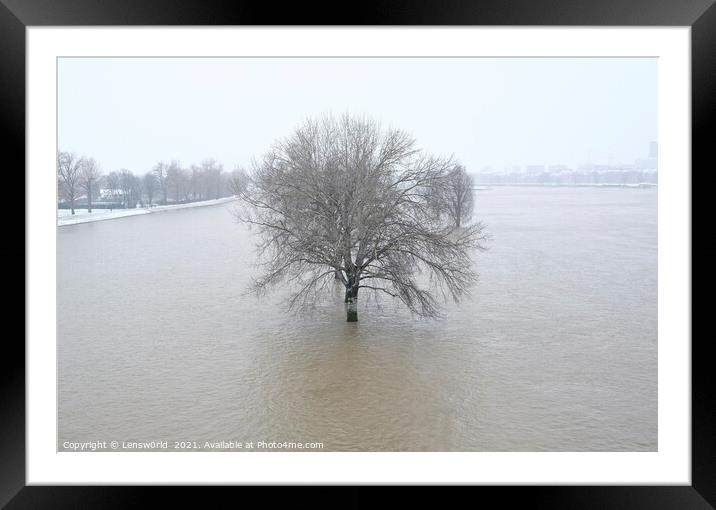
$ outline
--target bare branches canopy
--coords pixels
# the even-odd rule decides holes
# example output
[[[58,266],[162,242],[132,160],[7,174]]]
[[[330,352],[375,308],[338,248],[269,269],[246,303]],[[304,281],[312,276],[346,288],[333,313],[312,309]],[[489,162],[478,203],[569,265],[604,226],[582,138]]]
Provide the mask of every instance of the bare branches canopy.
[[[435,196],[443,197],[457,165],[452,159],[431,156],[416,148],[414,139],[399,129],[384,130],[372,119],[352,117],[346,114],[339,118],[330,116],[308,121],[287,138],[277,142],[254,168],[247,187],[241,194],[244,206],[238,217],[252,226],[260,236],[259,250],[265,272],[255,283],[254,290],[261,291],[280,282],[296,283],[298,290],[290,300],[291,307],[309,303],[337,279],[344,285],[348,321],[357,321],[357,300],[360,289],[375,295],[387,295],[400,301],[415,314],[425,317],[440,316],[439,298],[458,300],[466,295],[477,278],[471,259],[472,250],[485,248],[486,235],[482,223],[469,223],[467,212],[460,222],[446,221],[446,214],[435,214]]]

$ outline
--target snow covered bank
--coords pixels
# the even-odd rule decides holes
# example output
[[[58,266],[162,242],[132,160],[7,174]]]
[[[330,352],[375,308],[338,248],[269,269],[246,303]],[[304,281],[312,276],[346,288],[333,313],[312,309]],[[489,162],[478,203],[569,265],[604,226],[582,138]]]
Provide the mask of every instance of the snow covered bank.
[[[227,197],[218,199],[180,204],[167,205],[148,208],[122,209],[106,210],[108,209],[95,209],[90,213],[83,209],[75,209],[75,213],[73,216],[70,210],[64,209],[58,210],[58,226],[63,226],[126,217],[180,209],[216,205],[221,204],[236,200],[236,197]]]

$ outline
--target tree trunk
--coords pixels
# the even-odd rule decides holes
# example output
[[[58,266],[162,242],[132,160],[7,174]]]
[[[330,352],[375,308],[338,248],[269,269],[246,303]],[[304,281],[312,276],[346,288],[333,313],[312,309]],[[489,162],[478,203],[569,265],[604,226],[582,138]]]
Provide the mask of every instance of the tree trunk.
[[[90,180],[88,187],[88,213],[91,213],[92,211],[92,205],[91,186],[91,182]]]
[[[349,303],[351,296],[352,281],[353,282],[351,275],[348,273],[346,274],[347,280],[348,280],[346,285],[345,283],[345,296],[344,303]]]
[[[357,308],[358,304],[358,286],[356,285],[346,290],[346,300],[347,322],[358,322],[358,312]]]

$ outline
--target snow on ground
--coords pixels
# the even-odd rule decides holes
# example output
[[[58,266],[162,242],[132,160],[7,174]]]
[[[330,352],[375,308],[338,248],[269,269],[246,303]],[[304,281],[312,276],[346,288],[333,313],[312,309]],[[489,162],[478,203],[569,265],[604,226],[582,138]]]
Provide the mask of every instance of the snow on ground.
[[[75,213],[73,216],[70,210],[66,209],[58,209],[58,226],[63,226],[96,221],[120,218],[130,216],[180,209],[214,205],[220,204],[236,200],[236,197],[226,197],[224,198],[180,204],[176,204],[160,206],[154,206],[150,208],[120,209],[95,209],[89,214],[86,209],[75,209]]]

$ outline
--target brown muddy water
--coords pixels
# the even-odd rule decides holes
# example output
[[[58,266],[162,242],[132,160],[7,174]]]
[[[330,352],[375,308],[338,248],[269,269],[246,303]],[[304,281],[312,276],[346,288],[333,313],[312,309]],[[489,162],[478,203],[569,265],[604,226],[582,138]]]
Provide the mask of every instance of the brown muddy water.
[[[346,323],[340,291],[301,315],[286,314],[283,289],[262,299],[244,295],[254,260],[252,235],[232,218],[232,203],[57,228],[58,451],[80,442],[117,441],[130,449],[172,450],[178,448],[207,450],[237,442],[253,444],[253,450],[295,448],[291,443],[322,443],[321,451],[655,451],[657,447],[657,193],[656,189],[530,188],[506,187],[477,192],[476,216],[485,222],[493,237],[489,251],[474,256],[481,279],[466,302],[446,306],[446,320],[420,320],[388,301],[360,303],[360,322]]]

